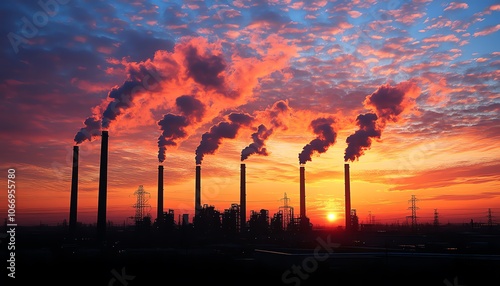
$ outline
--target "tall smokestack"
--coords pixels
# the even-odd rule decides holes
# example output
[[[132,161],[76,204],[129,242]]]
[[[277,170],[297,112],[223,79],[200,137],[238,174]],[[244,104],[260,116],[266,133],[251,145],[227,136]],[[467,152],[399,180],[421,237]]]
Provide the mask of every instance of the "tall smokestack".
[[[106,227],[106,211],[107,189],[107,178],[108,144],[108,131],[102,131],[101,153],[100,162],[100,168],[99,189],[98,198],[97,231],[98,239],[102,241],[106,240],[105,239]]]
[[[350,193],[350,179],[349,168],[349,164],[346,163],[344,166],[345,180],[345,229],[346,231],[350,231],[351,227],[351,217],[350,210],[351,212]]]
[[[79,147],[74,145],[73,150],[73,156],[72,175],[70,201],[69,227],[70,235],[73,236],[75,232],[77,221],[77,209],[78,187],[78,168],[79,160],[78,162],[79,151]]]
[[[244,229],[246,222],[246,166],[243,162],[240,166],[241,166],[240,181],[240,229]]]
[[[195,189],[195,215],[198,215],[201,209],[201,165],[196,165],[196,170]]]
[[[163,222],[163,191],[164,193],[163,184],[163,166],[159,164],[158,169],[158,194],[157,213],[157,223],[160,224]]]
[[[305,168],[304,166],[300,166],[300,218],[303,219],[306,217],[306,212],[305,193]]]

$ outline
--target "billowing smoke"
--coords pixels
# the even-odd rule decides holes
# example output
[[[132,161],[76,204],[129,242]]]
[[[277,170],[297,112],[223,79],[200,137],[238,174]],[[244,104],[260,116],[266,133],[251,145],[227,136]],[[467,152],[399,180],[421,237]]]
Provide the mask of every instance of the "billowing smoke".
[[[329,117],[327,118],[318,118],[312,121],[310,125],[317,137],[308,144],[304,146],[302,151],[299,155],[299,163],[304,165],[307,161],[311,161],[312,154],[316,152],[319,153],[323,153],[327,151],[330,146],[336,142],[336,133],[333,126],[335,122],[334,118]]]
[[[128,76],[121,85],[117,85],[109,90],[106,100],[93,108],[94,114],[75,137],[75,141],[80,143],[86,140],[90,140],[96,134],[94,130],[108,129],[113,122],[119,120],[126,120],[132,126],[150,124],[156,121],[151,111],[167,107],[173,99],[183,94],[190,94],[203,95],[203,103],[211,106],[210,113],[217,114],[222,111],[245,103],[254,96],[254,91],[259,85],[259,80],[268,76],[274,72],[286,67],[290,58],[297,55],[295,46],[284,38],[275,35],[262,39],[258,44],[259,51],[266,56],[256,57],[252,56],[244,57],[240,53],[225,55],[224,51],[238,51],[238,45],[229,43],[223,46],[219,41],[211,43],[204,37],[183,37],[175,45],[172,51],[160,50],[156,51],[153,58],[138,62],[128,62],[125,57],[118,63],[108,62],[112,65],[123,65]],[[174,120],[178,126],[182,126],[182,120],[170,116],[166,120]],[[99,129],[94,126],[96,121],[100,122]]]
[[[253,142],[248,146],[243,149],[241,153],[241,161],[243,161],[253,154],[257,154],[267,156],[268,154],[265,144],[266,140],[272,135],[275,129],[280,129],[284,130],[288,129],[286,120],[288,119],[290,108],[286,102],[281,100],[276,102],[275,102],[271,108],[266,109],[264,116],[269,117],[272,126],[269,130],[264,124],[259,125],[256,132],[251,135]]]
[[[368,113],[366,114],[360,114],[356,119],[356,124],[360,127],[357,131],[346,139],[348,146],[345,151],[344,160],[347,161],[353,161],[357,159],[364,154],[364,151],[370,149],[373,138],[380,138],[381,134],[381,130],[377,126],[377,115],[373,113]]]
[[[80,130],[75,136],[74,140],[76,144],[79,144],[86,140],[91,141],[93,137],[99,136],[101,133],[101,121],[94,117],[89,117],[84,121],[85,127],[81,128]]]
[[[184,95],[176,98],[176,104],[177,108],[181,113],[182,115],[167,114],[157,123],[162,131],[162,132],[158,139],[158,148],[159,146],[158,158],[160,163],[164,162],[167,146],[177,146],[178,140],[182,139],[188,136],[186,128],[194,123],[201,121],[205,113],[205,105],[193,96],[188,95]]]
[[[196,47],[191,46],[188,50],[186,54],[187,68],[187,75],[191,77],[198,83],[203,85],[207,87],[218,88],[222,87],[224,84],[224,78],[221,73],[226,69],[226,64],[224,60],[221,56],[215,55],[203,56],[199,54]]]
[[[257,132],[256,132],[251,135],[253,142],[248,146],[243,149],[241,153],[241,161],[243,161],[253,154],[257,154],[267,156],[268,154],[267,150],[265,147],[265,142],[268,138],[273,132],[273,129],[268,129],[262,124],[258,127]]]
[[[402,82],[394,86],[387,84],[382,85],[374,92],[366,97],[364,103],[365,107],[373,109],[375,113],[360,114],[356,119],[356,124],[360,128],[346,139],[347,146],[344,157],[345,162],[359,160],[359,157],[363,155],[366,150],[370,149],[372,141],[374,138],[380,139],[383,130],[388,122],[398,122],[404,112],[411,109],[415,104],[415,100],[420,94],[420,89],[412,82]]]
[[[196,157],[195,155],[196,164],[201,164],[205,154],[214,154],[218,149],[224,138],[234,139],[242,126],[249,126],[253,122],[254,118],[247,114],[235,113],[231,113],[228,117],[228,121],[223,121],[211,127],[210,130],[202,135],[202,138],[200,143],[196,150]]]

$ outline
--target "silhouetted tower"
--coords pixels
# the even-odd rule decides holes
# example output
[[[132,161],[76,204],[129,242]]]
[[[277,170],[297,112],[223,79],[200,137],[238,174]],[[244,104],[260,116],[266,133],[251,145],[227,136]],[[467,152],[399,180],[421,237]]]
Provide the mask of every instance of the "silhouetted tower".
[[[241,231],[242,230],[246,227],[246,165],[242,163],[240,166],[240,202],[239,211],[240,221],[239,225]]]
[[[136,223],[137,224],[141,224],[145,217],[147,217],[150,215],[146,212],[146,208],[150,208],[151,206],[152,205],[148,204],[149,198],[150,193],[145,191],[143,187],[143,185],[140,185],[138,189],[133,193],[136,197],[136,203],[132,206],[136,209],[134,218]]]
[[[488,222],[487,220],[488,227],[492,227],[493,225],[493,219],[491,210],[489,207],[488,212]]]
[[[196,165],[195,184],[195,216],[199,214],[202,208],[201,201],[201,165]]]
[[[359,222],[358,217],[356,213],[356,209],[352,209],[350,215],[351,220],[350,225],[350,231],[358,231],[359,226]]]
[[[436,228],[437,227],[439,226],[439,222],[438,213],[437,209],[434,209],[434,219],[433,224]]]
[[[71,186],[70,205],[69,228],[70,235],[72,238],[75,234],[75,232],[77,221],[77,209],[78,187],[78,166],[79,162],[78,158],[79,154],[79,147],[74,145],[73,150],[73,156],[72,175]]]
[[[99,241],[104,241],[106,234],[106,218],[107,196],[107,176],[108,154],[108,131],[102,131],[101,151],[100,164],[99,186],[98,195],[98,203],[97,226],[97,233]]]
[[[305,168],[302,164],[300,167],[300,179],[299,177],[300,183],[300,217],[301,219],[305,219],[306,217],[306,208],[305,181]]]
[[[290,200],[287,196],[286,192],[285,191],[284,196],[281,200],[283,201],[283,205],[279,207],[279,209],[282,213],[283,229],[285,230],[287,229],[289,224],[292,223],[293,223],[293,207],[289,206],[289,202]]]
[[[163,172],[164,168],[161,164],[158,167],[158,193],[157,200],[158,198],[157,205],[157,224],[160,225],[164,222],[165,218],[164,219],[163,204],[163,197],[164,193],[163,182]]]
[[[412,213],[410,217],[411,217],[411,224],[413,229],[415,229],[417,225],[417,216],[416,212],[418,208],[419,209],[416,205],[416,201],[417,203],[418,199],[416,199],[415,195],[412,195],[412,198],[407,202],[411,203],[411,206],[407,209],[411,209],[411,213]]]
[[[344,164],[344,171],[345,191],[345,230],[346,232],[350,231],[351,225],[350,226],[351,220],[351,210],[350,189],[350,177],[349,164],[345,163],[347,164]]]

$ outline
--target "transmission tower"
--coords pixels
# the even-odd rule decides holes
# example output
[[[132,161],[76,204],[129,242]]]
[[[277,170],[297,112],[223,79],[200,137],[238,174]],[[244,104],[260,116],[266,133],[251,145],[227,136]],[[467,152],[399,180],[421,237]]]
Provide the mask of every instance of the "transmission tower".
[[[130,218],[134,218],[136,223],[141,221],[145,218],[143,217],[149,216],[149,213],[146,213],[146,208],[150,209],[152,205],[148,204],[150,193],[145,191],[143,187],[143,185],[140,185],[138,189],[133,193],[136,197],[136,203],[132,206],[136,209],[135,214],[136,215]]]
[[[439,222],[438,213],[437,209],[434,209],[434,221],[433,223],[435,227],[438,227],[439,226]]]
[[[281,200],[283,201],[283,206],[280,206],[279,209],[282,212],[283,216],[283,229],[287,229],[289,224],[293,222],[293,207],[289,206],[289,200],[290,200],[287,196],[286,192],[285,191],[284,196]]]
[[[488,210],[488,222],[487,222],[489,227],[492,227],[493,225],[493,219],[491,209],[490,207]]]
[[[412,210],[411,211],[412,215],[407,217],[411,217],[412,222],[412,228],[415,229],[417,225],[417,216],[416,212],[418,208],[419,209],[416,205],[416,201],[417,203],[418,199],[416,199],[415,195],[412,195],[411,199],[407,202],[411,203],[411,206],[407,208]]]

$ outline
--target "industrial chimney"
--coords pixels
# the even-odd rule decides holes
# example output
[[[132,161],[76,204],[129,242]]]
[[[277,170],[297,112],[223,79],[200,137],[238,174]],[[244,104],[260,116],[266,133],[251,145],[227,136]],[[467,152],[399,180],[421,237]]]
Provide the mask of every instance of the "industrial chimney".
[[[195,216],[198,215],[202,207],[201,206],[201,165],[196,165],[196,169],[195,188]]]
[[[306,211],[305,192],[305,168],[302,164],[300,167],[300,216],[301,220],[304,220],[306,217]]]
[[[78,158],[79,154],[79,147],[74,145],[73,150],[73,154],[72,177],[71,186],[70,203],[69,226],[69,231],[71,236],[73,237],[75,232],[77,221],[77,209],[78,187],[78,168],[79,162]]]
[[[246,224],[246,167],[244,163],[243,163],[239,166],[241,167],[240,180],[240,229],[243,230]]]
[[[350,231],[351,227],[351,212],[350,191],[350,182],[349,165],[347,162],[344,166],[345,180],[345,229],[346,231]]]
[[[163,214],[163,194],[164,190],[163,187],[163,166],[159,164],[158,169],[158,194],[157,213],[157,224],[162,224],[164,219]]]
[[[97,226],[97,234],[99,240],[104,241],[106,232],[106,211],[107,189],[107,178],[108,144],[108,131],[102,131],[101,151],[100,164],[99,190],[98,195],[98,203]]]

